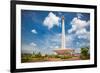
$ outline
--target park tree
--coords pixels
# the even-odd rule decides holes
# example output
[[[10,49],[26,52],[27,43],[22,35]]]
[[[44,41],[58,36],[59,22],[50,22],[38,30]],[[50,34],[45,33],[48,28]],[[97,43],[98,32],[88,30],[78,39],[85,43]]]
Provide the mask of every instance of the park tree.
[[[41,52],[38,52],[36,55],[36,57],[41,57],[41,55],[42,57]]]
[[[35,55],[35,52],[33,50],[33,55]]]
[[[88,59],[89,57],[89,48],[87,47],[83,48],[81,48],[81,57],[80,55],[81,59]]]

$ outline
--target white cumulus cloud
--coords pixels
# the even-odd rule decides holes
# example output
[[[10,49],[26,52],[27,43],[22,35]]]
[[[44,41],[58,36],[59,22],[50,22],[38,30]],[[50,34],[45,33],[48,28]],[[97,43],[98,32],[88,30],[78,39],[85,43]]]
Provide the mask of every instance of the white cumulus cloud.
[[[80,14],[77,14],[77,17],[74,17],[71,22],[72,28],[68,30],[68,33],[70,33],[74,32],[75,34],[75,36],[76,34],[78,38],[81,39],[90,39],[90,32],[86,30],[86,26],[87,28],[90,24],[90,20],[86,21],[87,20],[83,20],[79,19],[84,15]]]
[[[38,45],[33,42],[31,42],[30,45],[35,47],[36,46]]]
[[[54,26],[59,26],[59,22],[60,18],[54,14],[55,13],[50,12],[47,17],[46,16],[43,22],[44,26],[45,26],[49,27],[47,28],[50,29]]]
[[[32,29],[31,32],[35,34],[37,34],[37,31],[34,29]]]
[[[83,34],[78,34],[78,38],[81,39],[85,39],[89,40],[90,38],[90,32],[86,31],[86,32],[81,33]]]
[[[82,29],[90,25],[90,21],[88,21],[82,20],[77,17],[76,17],[74,18],[73,18],[71,22],[72,28],[69,30],[68,31],[69,33],[74,32],[78,30]]]
[[[75,39],[77,39],[77,38],[82,41],[81,41],[76,42],[76,46],[80,46],[81,48],[82,46],[88,46],[89,45],[89,41],[90,41],[90,31],[89,30],[87,30],[87,27],[89,27],[90,24],[90,20],[86,21],[86,20],[83,20],[81,19],[83,15],[82,14],[77,14],[77,17],[74,17],[71,22],[70,22],[72,27],[68,30],[68,33],[70,35],[72,34],[73,36],[70,36],[70,38],[72,38],[73,40],[69,40],[71,42],[72,41],[73,44],[73,40],[75,41]],[[84,41],[81,40],[81,39],[84,39]],[[67,40],[68,40],[68,39]],[[75,43],[74,44],[75,44]]]
[[[83,34],[87,33],[86,29],[84,28],[80,29],[76,31],[77,36],[79,34]]]
[[[77,13],[77,17],[80,18],[84,16],[80,13]]]

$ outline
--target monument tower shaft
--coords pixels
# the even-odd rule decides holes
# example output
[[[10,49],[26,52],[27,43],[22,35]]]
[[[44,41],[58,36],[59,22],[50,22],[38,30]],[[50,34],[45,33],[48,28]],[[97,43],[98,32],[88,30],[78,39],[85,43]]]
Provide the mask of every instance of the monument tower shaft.
[[[62,16],[62,37],[61,48],[64,49],[65,49],[65,27],[64,20],[64,16]]]

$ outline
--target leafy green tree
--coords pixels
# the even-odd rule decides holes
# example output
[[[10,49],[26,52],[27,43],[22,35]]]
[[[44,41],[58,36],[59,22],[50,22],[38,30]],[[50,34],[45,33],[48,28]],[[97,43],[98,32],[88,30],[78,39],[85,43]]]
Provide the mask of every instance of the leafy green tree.
[[[33,55],[35,55],[35,52],[33,50]]]
[[[89,57],[89,48],[87,47],[85,48],[81,48],[81,59],[88,59]]]
[[[36,57],[41,57],[42,56],[40,52],[36,54]]]
[[[46,55],[45,53],[45,57],[48,57],[47,53]]]

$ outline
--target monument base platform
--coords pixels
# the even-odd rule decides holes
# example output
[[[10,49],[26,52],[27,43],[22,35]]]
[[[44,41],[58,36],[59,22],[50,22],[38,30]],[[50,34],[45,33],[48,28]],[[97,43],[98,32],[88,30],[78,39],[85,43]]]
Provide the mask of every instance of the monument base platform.
[[[53,51],[57,53],[55,54],[62,55],[72,55],[74,51],[73,49],[66,49],[68,48],[64,49],[60,48],[61,49],[57,49]]]

